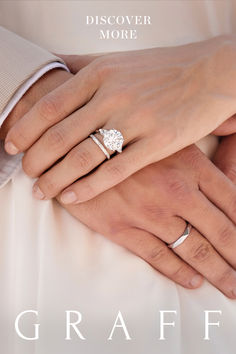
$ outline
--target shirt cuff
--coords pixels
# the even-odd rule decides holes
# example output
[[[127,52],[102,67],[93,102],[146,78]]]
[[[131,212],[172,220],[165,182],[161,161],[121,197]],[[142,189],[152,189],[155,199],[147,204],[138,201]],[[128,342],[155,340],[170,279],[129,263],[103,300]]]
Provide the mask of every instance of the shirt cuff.
[[[35,83],[45,74],[49,71],[56,68],[62,68],[69,72],[69,70],[66,65],[63,64],[58,62],[54,62],[48,64],[39,70],[33,75],[25,82],[20,87],[15,93],[8,103],[0,116],[0,127],[13,109],[23,96],[30,88]]]

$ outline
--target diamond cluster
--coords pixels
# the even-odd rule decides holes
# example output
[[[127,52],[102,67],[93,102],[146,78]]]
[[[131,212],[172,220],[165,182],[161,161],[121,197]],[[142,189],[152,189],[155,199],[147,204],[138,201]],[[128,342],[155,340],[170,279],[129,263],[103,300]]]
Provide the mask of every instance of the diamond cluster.
[[[118,131],[114,129],[107,130],[105,129],[99,129],[100,134],[103,136],[103,140],[104,144],[108,149],[112,151],[116,151],[120,153],[122,152],[122,148],[124,141],[123,135]]]

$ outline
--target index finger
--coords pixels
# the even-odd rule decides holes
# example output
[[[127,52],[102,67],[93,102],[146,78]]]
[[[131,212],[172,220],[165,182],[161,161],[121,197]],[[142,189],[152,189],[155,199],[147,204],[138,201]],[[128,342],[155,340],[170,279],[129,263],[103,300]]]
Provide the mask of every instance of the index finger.
[[[67,117],[67,116],[90,100],[96,90],[98,84],[95,73],[93,76],[94,70],[89,66],[84,68],[74,77],[73,77],[39,100],[9,131],[6,137],[5,144],[5,149],[7,153],[14,155],[20,152],[24,152],[26,150],[49,128],[58,122]]]

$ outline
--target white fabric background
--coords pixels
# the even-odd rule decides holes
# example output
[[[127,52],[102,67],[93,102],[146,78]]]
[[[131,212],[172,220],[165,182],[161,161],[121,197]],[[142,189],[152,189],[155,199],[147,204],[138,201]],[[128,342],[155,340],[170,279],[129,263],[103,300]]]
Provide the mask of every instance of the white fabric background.
[[[156,353],[181,354],[231,354],[235,353],[236,302],[230,300],[206,282],[202,288],[195,291],[188,291],[175,284],[156,272],[145,262],[100,236],[92,232],[69,215],[53,201],[42,202],[33,200],[31,196],[32,181],[19,170],[12,181],[0,190],[0,314],[0,331],[1,353],[8,354],[48,354],[81,353],[86,354],[101,353],[152,354]],[[233,1],[195,1],[165,1],[48,1],[0,1],[0,24],[55,52],[75,53],[100,52],[180,44],[204,39],[232,30],[236,15]],[[143,14],[152,15],[153,27],[139,28],[140,40],[123,42],[96,40],[97,28],[87,28],[84,17],[88,14],[98,15],[103,14]],[[19,339],[14,332],[14,319],[19,312],[31,309],[39,310],[41,338],[38,342],[27,342]],[[83,321],[80,327],[87,340],[83,342],[76,338],[70,342],[65,341],[65,310],[77,310],[83,313]],[[177,310],[176,329],[170,328],[166,330],[168,340],[159,342],[158,310]],[[212,341],[203,341],[204,329],[203,312],[205,310],[222,310],[221,327],[211,330]],[[125,341],[122,331],[117,330],[113,340],[108,343],[107,339],[119,309],[122,313],[133,341]],[[32,321],[22,327],[25,332],[32,335]]]

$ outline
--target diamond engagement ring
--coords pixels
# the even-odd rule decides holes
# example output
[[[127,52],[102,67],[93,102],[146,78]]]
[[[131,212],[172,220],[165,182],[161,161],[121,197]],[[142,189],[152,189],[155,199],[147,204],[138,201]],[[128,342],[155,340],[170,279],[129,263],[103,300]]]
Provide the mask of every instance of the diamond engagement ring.
[[[192,227],[192,225],[188,223],[187,224],[183,234],[174,242],[168,245],[169,248],[173,249],[182,244],[190,234]]]
[[[98,132],[101,134],[103,138],[103,142],[106,147],[107,148],[112,151],[116,151],[120,153],[122,152],[122,148],[124,141],[124,140],[123,136],[121,132],[115,129],[105,130],[107,129],[100,129],[96,132]]]

